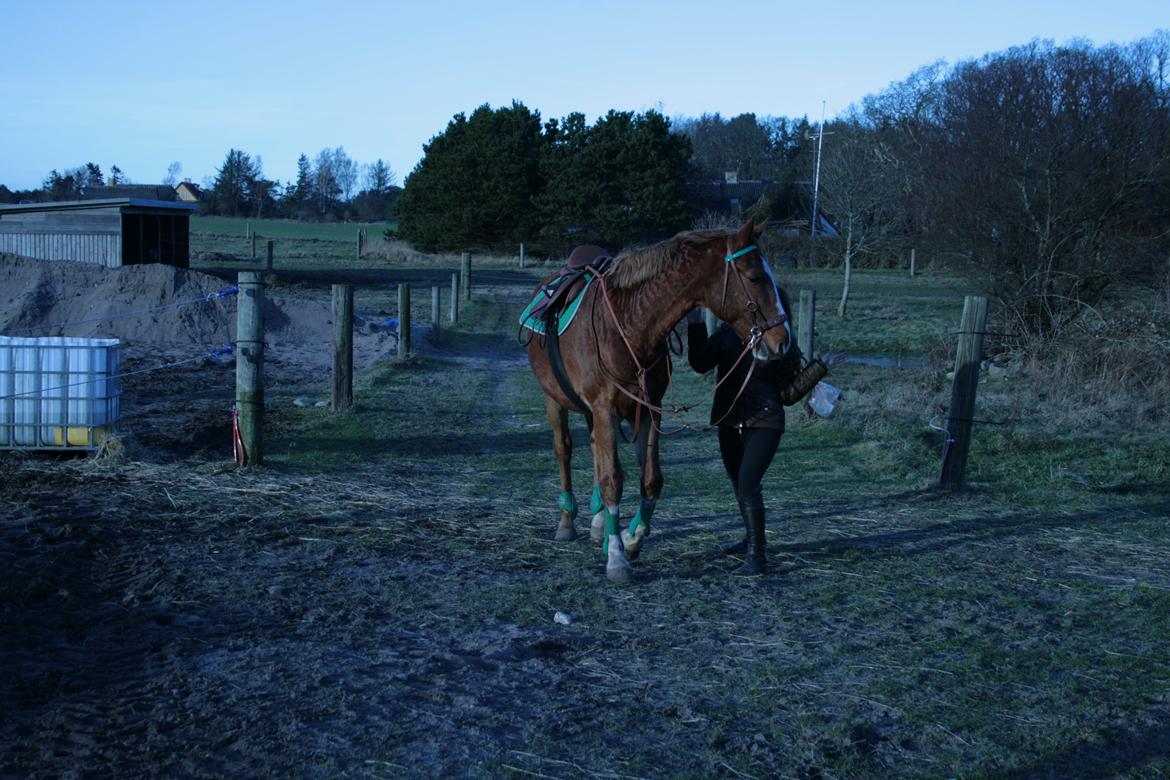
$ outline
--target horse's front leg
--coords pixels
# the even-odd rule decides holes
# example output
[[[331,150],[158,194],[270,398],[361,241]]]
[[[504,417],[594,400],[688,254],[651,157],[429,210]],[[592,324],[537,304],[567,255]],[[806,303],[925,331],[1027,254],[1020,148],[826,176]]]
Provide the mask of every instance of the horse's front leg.
[[[663,485],[663,478],[660,466],[659,453],[659,445],[661,422],[661,415],[656,412],[643,416],[637,440],[637,460],[641,470],[640,489],[640,504],[627,529],[621,532],[621,537],[626,554],[630,560],[636,559],[641,552],[643,540],[650,534],[650,521]]]
[[[574,520],[577,514],[577,507],[572,488],[570,462],[571,464],[572,443],[567,410],[546,394],[546,413],[553,432],[554,451],[558,462],[562,490],[558,499],[559,521],[555,535],[556,541],[570,541],[576,538]]]
[[[603,525],[602,550],[607,559],[606,574],[609,580],[615,582],[629,582],[634,575],[625,554],[619,533],[620,498],[622,493],[624,477],[617,451],[617,416],[609,409],[595,409],[592,443],[596,482],[600,487],[602,502]]]

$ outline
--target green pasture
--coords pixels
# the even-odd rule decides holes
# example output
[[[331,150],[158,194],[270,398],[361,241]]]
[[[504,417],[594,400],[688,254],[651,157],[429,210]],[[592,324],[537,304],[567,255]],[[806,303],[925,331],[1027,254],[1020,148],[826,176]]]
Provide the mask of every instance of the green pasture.
[[[396,223],[318,223],[279,219],[257,219],[211,216],[192,216],[190,229],[197,242],[203,235],[244,238],[248,233],[248,227],[263,239],[298,239],[322,241],[355,241],[358,229],[365,229],[369,237],[381,236],[385,230],[396,227]]]
[[[405,579],[392,607],[403,630],[436,630],[457,646],[493,625],[543,633],[557,649],[559,664],[527,662],[524,716],[499,738],[473,731],[458,742],[464,765],[424,763],[410,750],[384,757],[388,765],[410,776],[459,771],[474,776],[590,776],[675,777],[1161,777],[1170,771],[1170,658],[1165,629],[1170,602],[1169,441],[1152,433],[1054,429],[1040,420],[976,431],[967,490],[953,494],[934,491],[943,438],[925,424],[948,395],[944,364],[909,371],[847,365],[830,378],[846,392],[832,420],[790,409],[788,431],[765,483],[772,562],[787,561],[795,570],[748,582],[727,576],[731,565],[710,552],[740,527],[712,433],[694,430],[667,437],[662,445],[666,485],[634,586],[617,589],[605,581],[601,554],[587,536],[573,544],[552,542],[558,483],[542,399],[515,340],[516,302],[483,296],[439,344],[421,342],[409,361],[380,363],[359,379],[353,413],[292,407],[273,391],[276,413],[268,457],[274,469],[295,475],[331,471],[375,489],[381,474],[409,474],[417,500],[441,507],[379,529],[352,529],[342,517],[315,520],[314,536],[378,549],[385,537],[412,538],[427,561],[449,574]],[[820,328],[846,348],[917,349],[957,323],[963,286],[948,278],[860,274],[853,317],[841,324],[822,314]],[[702,425],[709,382],[676,359],[678,401],[696,403],[691,420]],[[585,506],[592,476],[584,424],[573,419],[575,496]],[[422,724],[451,712],[438,700],[414,702],[420,725],[401,734],[404,744],[427,744]],[[636,503],[636,469],[630,447],[624,447],[627,520]],[[987,386],[982,412],[1010,403],[1011,388]],[[832,287],[832,274],[793,272],[796,285]],[[553,611],[571,613],[572,626],[553,626]],[[463,686],[492,685],[469,668]]]

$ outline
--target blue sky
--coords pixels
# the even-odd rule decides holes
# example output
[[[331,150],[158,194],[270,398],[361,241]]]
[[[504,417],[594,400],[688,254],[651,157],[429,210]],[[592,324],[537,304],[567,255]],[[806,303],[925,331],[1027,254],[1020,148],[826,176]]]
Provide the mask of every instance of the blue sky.
[[[425,142],[443,129],[454,113],[520,100],[546,118],[580,110],[592,119],[608,110],[658,109],[671,116],[710,112],[819,117],[822,99],[830,116],[935,59],[953,62],[1043,37],[1063,43],[1077,36],[1096,43],[1129,42],[1170,26],[1170,3],[1147,0],[1036,0],[813,2],[518,2],[218,2],[56,2],[52,0],[0,0],[4,47],[0,71],[0,182],[14,189],[36,187],[48,172],[94,161],[106,171],[115,163],[136,183],[158,183],[174,160],[193,181],[213,175],[230,147],[262,157],[266,175],[286,181],[294,176],[297,156],[340,145],[361,164],[384,158],[403,180],[419,159]]]

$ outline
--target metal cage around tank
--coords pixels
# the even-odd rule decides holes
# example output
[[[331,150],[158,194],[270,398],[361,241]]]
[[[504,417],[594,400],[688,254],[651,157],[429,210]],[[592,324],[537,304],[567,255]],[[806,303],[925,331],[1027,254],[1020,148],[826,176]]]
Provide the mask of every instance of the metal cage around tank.
[[[120,340],[65,337],[41,337],[31,338],[0,336],[0,450],[96,450],[118,421],[120,410]]]

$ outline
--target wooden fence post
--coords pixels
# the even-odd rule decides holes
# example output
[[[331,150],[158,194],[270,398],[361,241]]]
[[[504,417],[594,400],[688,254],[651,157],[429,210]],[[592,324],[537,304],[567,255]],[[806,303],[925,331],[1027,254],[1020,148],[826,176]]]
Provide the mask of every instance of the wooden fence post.
[[[909,270],[911,278],[915,276],[916,268],[916,249],[912,247],[910,255],[910,265]]]
[[[519,268],[524,270],[525,266],[525,248],[523,243],[520,243],[519,250]]]
[[[441,319],[440,290],[440,286],[432,286],[431,291],[431,319],[432,331],[431,335],[432,341],[436,343],[441,340]]]
[[[257,257],[257,245],[258,233],[251,233],[251,259],[255,260]]]
[[[815,325],[815,309],[816,293],[814,289],[800,291],[799,304],[799,310],[797,314],[797,345],[806,360],[811,360],[813,354]]]
[[[260,466],[263,462],[264,393],[263,378],[264,350],[264,287],[261,272],[239,272],[238,276],[236,384],[236,405],[240,435],[245,455],[245,465]]]
[[[947,422],[947,441],[945,445],[939,482],[942,487],[957,488],[963,485],[971,440],[972,420],[975,409],[977,389],[981,366],[983,337],[986,327],[988,308],[987,298],[976,296],[967,296],[965,300],[958,341],[950,405]]]
[[[334,339],[333,380],[331,406],[334,411],[346,411],[353,407],[353,303],[354,289],[352,285],[334,284],[332,288],[332,307]]]
[[[251,235],[250,226],[250,222],[246,221],[245,226],[245,239],[250,241]]]
[[[464,301],[471,301],[471,256],[469,252],[465,252],[461,254],[461,290]]]
[[[271,271],[273,270],[274,246],[274,240],[270,239],[267,242],[267,255],[266,270]]]
[[[411,350],[411,320],[410,287],[405,283],[400,283],[398,289],[398,318],[399,322],[398,353],[399,358],[405,358]]]
[[[459,298],[460,292],[459,288],[460,274],[457,272],[453,272],[451,278],[450,315],[450,323],[457,323],[459,315]]]
[[[361,258],[364,246],[364,231],[358,227],[356,239],[356,260]]]

